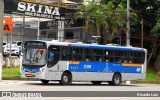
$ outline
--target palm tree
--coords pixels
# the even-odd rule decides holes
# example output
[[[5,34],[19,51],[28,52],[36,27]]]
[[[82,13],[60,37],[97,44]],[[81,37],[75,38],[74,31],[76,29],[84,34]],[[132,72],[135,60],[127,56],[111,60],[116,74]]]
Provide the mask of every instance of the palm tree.
[[[111,1],[106,4],[101,4],[97,5],[97,2],[88,2],[88,5],[83,5],[78,7],[79,13],[78,11],[75,15],[76,20],[78,18],[84,18],[85,20],[85,24],[84,28],[86,32],[89,28],[94,26],[96,29],[96,34],[98,37],[101,33],[100,32],[100,28],[102,27],[107,31],[111,31],[109,32],[113,34],[113,33],[117,32],[119,28],[123,27],[126,19],[126,17],[124,17],[126,12],[125,11],[124,7],[121,5],[117,5],[119,6],[114,7],[114,5],[112,1]]]
[[[95,6],[94,2],[90,1],[89,0],[87,5],[84,5],[80,6],[77,8],[78,10],[79,11],[74,14],[75,18],[76,19],[81,18],[85,20],[84,25],[84,31],[88,31],[89,28],[92,27],[92,24],[91,24],[93,20],[92,16],[93,14],[94,12],[95,14],[96,8],[96,4]]]
[[[102,39],[103,41],[103,37],[101,31],[100,31],[102,27],[104,30],[108,30],[109,26],[108,20],[107,19],[110,15],[111,14],[110,7],[109,5],[105,4],[100,4],[99,2],[95,5],[97,5],[95,13],[93,13],[92,18],[95,20],[93,24],[95,26],[96,30],[96,36],[100,36],[99,40],[100,38],[102,42],[102,43],[100,44],[104,44],[103,43]],[[98,41],[99,41],[96,37],[98,43]]]
[[[103,4],[102,6],[102,10],[105,16],[105,21],[106,19],[105,23],[107,23],[105,26],[106,31],[110,33],[108,37],[108,38],[110,42],[113,38],[116,32],[117,34],[118,30],[122,28],[123,27],[124,27],[126,20],[126,10],[122,4],[120,3],[115,5],[113,2],[114,1],[110,1],[106,4]]]

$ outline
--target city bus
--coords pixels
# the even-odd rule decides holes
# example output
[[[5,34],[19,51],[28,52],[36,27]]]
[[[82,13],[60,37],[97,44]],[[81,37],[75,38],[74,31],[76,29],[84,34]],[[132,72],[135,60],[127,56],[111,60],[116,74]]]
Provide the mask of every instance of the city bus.
[[[102,83],[103,82],[107,82],[111,85],[120,85],[123,81],[138,80],[145,79],[146,74],[147,58],[147,50],[143,48],[131,47],[118,46],[108,45],[82,44],[84,43],[72,43],[52,41],[32,40],[34,41],[25,41],[24,46],[24,50],[22,68],[22,76],[26,78],[36,78],[40,80],[43,84],[47,84],[50,81],[59,81],[61,85],[67,85],[77,81],[78,82],[82,82],[87,81],[92,83],[93,84],[98,85]]]

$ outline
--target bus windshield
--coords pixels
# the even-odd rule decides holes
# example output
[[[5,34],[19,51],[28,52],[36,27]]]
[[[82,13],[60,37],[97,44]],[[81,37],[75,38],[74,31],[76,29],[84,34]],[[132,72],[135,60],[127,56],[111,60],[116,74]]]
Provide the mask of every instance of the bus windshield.
[[[30,65],[34,66],[35,65],[36,66],[45,65],[47,61],[46,54],[46,48],[26,48],[24,52],[23,63],[23,65]]]

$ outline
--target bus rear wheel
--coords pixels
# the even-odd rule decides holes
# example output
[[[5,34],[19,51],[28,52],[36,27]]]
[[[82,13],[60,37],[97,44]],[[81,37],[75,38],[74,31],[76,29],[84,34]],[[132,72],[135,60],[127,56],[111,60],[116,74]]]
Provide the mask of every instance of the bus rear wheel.
[[[117,86],[121,84],[121,75],[119,73],[115,73],[112,79],[112,80],[111,84]]]
[[[97,85],[99,85],[103,82],[101,81],[92,81],[91,80],[92,84]]]
[[[49,80],[41,80],[42,84],[48,84],[49,82]]]
[[[62,75],[60,82],[61,85],[69,85],[67,84],[71,83],[71,77],[70,73],[64,72]]]

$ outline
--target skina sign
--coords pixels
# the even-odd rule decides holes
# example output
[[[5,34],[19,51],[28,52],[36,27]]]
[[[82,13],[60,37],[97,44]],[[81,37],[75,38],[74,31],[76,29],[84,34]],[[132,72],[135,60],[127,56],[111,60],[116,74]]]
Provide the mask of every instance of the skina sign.
[[[53,18],[55,17],[53,16],[60,16],[59,9],[58,7],[47,6],[47,5],[36,4],[23,2],[19,2],[18,5],[17,11],[20,12],[24,12],[25,14],[25,15],[37,17]]]
[[[28,2],[17,0],[4,0],[4,13],[15,14],[21,14],[19,15],[25,14],[27,16],[37,17],[44,18],[54,19],[56,16],[60,17],[58,16],[62,17],[69,16],[70,18],[70,14],[71,14],[75,13],[76,9],[71,9],[66,7],[68,6],[63,5],[65,6],[60,5],[50,4],[40,3],[32,2]]]
[[[84,19],[83,21],[83,19],[65,19],[64,22],[64,29],[75,28],[83,28]],[[52,29],[50,30],[58,29],[58,20],[54,20],[50,21],[46,21],[40,22],[40,27],[39,25],[40,29],[41,30],[45,30]]]

